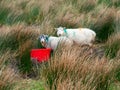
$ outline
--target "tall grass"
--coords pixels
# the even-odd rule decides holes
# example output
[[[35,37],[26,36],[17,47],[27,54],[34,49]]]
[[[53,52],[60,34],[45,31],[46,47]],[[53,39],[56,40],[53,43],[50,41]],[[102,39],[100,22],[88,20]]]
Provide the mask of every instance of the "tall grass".
[[[57,51],[54,56],[48,64],[48,65],[43,68],[43,72],[42,74],[43,80],[45,80],[47,87],[48,90],[74,90],[72,89],[77,90],[79,89],[84,90],[108,90],[109,87],[112,82],[113,82],[114,78],[111,77],[114,77],[116,68],[116,63],[112,62],[114,61],[109,61],[105,58],[102,58],[100,61],[96,58],[90,58],[89,54],[86,52],[80,51],[80,48],[75,48],[68,50],[63,49],[62,53],[61,51],[60,53],[61,49],[58,53]],[[83,54],[85,55],[82,55]]]
[[[7,51],[7,52],[3,54],[4,53],[1,54],[0,52],[0,89],[3,90],[12,90],[13,86],[13,85],[15,81],[14,79],[16,78],[16,73],[18,72],[15,72],[15,70],[11,68],[10,67],[8,63],[6,62],[10,62],[10,58],[11,56],[10,51]]]
[[[108,58],[115,59],[115,58],[120,59],[120,52],[119,54],[120,50],[120,45],[119,47],[120,43],[120,40],[119,33],[116,34],[111,36],[107,42],[105,49],[105,53]],[[120,68],[119,66],[116,70],[116,76],[115,74],[116,79],[120,81]],[[115,61],[116,63],[116,60]],[[118,63],[119,63],[119,62],[118,61]]]
[[[120,45],[120,40],[119,33],[116,34],[111,36],[107,42],[106,46],[105,50],[106,48],[106,56],[107,56],[111,58],[115,58],[115,57],[119,58],[119,54],[118,53],[120,49],[119,43]],[[118,56],[117,57],[117,55],[118,55]]]
[[[3,21],[5,25],[6,24],[7,24],[11,25],[17,23],[21,23],[23,22],[29,25],[34,24],[39,25],[44,28],[41,29],[45,32],[51,33],[53,31],[53,27],[63,26],[72,28],[79,27],[86,27],[91,28],[97,32],[98,39],[101,41],[106,41],[111,34],[114,30],[114,22],[115,18],[113,17],[117,17],[116,14],[114,14],[117,10],[118,12],[118,8],[114,9],[112,6],[115,6],[113,5],[110,7],[108,7],[110,3],[119,3],[119,1],[109,0],[102,0],[104,1],[96,0],[84,0],[86,1],[78,0],[73,0],[69,1],[59,0],[45,0],[47,1],[41,0],[37,0],[38,2],[37,4],[36,1],[19,1],[19,2],[12,0],[10,5],[9,2],[3,1],[2,0],[0,6],[3,8],[7,8],[7,9],[1,9],[1,11],[4,11],[2,16],[5,16],[4,20],[0,19],[2,20],[1,25]],[[8,9],[9,7],[10,8],[9,12],[4,12],[8,10]],[[109,2],[107,6],[106,3],[106,2]],[[109,8],[105,10],[104,9],[104,8]],[[50,30],[47,29],[50,28]],[[48,27],[45,26],[47,25]],[[103,32],[105,33],[102,33]]]
[[[115,21],[114,23],[115,19],[116,11],[115,9],[107,9],[102,11],[101,10],[100,15],[101,15],[96,22],[94,26],[94,30],[96,31],[98,40],[100,41],[104,41],[103,42],[108,40],[109,36],[114,32],[115,32]]]
[[[97,52],[90,53],[88,48],[81,48],[75,45],[71,49],[67,47],[66,48],[60,47],[60,49],[53,53],[52,57],[51,57],[49,62],[42,66],[40,66],[41,68],[39,76],[40,76],[39,81],[42,79],[45,84],[46,89],[52,90],[72,90],[80,90],[78,89],[85,90],[108,90],[110,85],[115,79],[120,80],[120,72],[119,74],[120,69],[119,64],[120,64],[119,59],[120,54],[119,45],[119,34],[115,34],[119,32],[120,20],[119,12],[120,2],[119,0],[61,0],[6,0],[0,0],[0,51],[1,55],[0,64],[0,71],[2,71],[2,80],[0,77],[0,84],[6,89],[6,85],[10,86],[9,79],[10,79],[7,74],[11,74],[10,78],[14,73],[9,66],[11,64],[13,65],[12,69],[16,70],[27,77],[28,74],[33,74],[32,70],[34,69],[31,62],[30,57],[30,50],[33,48],[40,48],[38,37],[41,34],[56,35],[54,28],[59,26],[63,26],[67,28],[74,28],[85,27],[93,29],[97,35],[96,39],[103,44],[99,43],[94,47]],[[12,56],[8,58],[14,57],[10,62],[6,55]],[[10,54],[6,54],[9,50]],[[37,68],[36,72],[35,73],[39,72]],[[103,52],[99,52],[101,49]],[[15,56],[13,54],[11,53],[15,53]],[[7,68],[2,68],[5,66]],[[102,46],[106,47],[104,48]],[[102,48],[96,48],[100,47]],[[101,54],[102,53],[102,57]]]
[[[33,48],[37,48],[37,42],[38,33],[37,29],[36,32],[31,29],[33,28],[27,28],[23,26],[19,25],[11,27],[7,27],[10,29],[4,31],[3,32],[1,36],[0,37],[1,42],[0,43],[1,50],[0,51],[2,52],[6,52],[7,50],[11,50],[13,52],[17,52],[16,58],[17,60],[17,62],[21,71],[25,72],[29,72],[31,69],[30,53],[31,49]],[[3,27],[3,30],[5,29],[7,29]],[[33,41],[37,40],[36,41],[36,42]]]
[[[109,7],[113,6],[118,7],[120,6],[119,2],[120,4],[120,1],[118,0],[98,0],[98,3],[103,3],[107,5],[109,5]]]
[[[1,1],[0,8],[1,8],[0,15],[0,20],[1,24],[5,24],[12,25],[12,24],[24,22],[28,24],[32,24],[32,23],[36,24],[36,21],[38,24],[38,22],[40,23],[44,18],[43,13],[39,6],[37,4],[37,6],[35,5],[31,7],[31,5],[34,3],[26,1],[21,1],[17,3],[17,2],[12,0],[11,2],[9,1],[5,2],[7,1]],[[9,5],[7,7],[6,4],[7,4]],[[13,3],[11,4],[8,3]],[[18,10],[19,8],[19,12]]]

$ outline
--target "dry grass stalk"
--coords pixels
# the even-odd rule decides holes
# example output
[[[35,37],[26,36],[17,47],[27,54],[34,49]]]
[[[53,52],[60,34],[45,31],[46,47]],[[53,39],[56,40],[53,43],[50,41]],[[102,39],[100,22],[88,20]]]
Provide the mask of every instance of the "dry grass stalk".
[[[47,83],[48,87],[48,90],[51,89],[60,90],[58,89],[66,90],[68,89],[73,90],[71,89],[77,90],[78,88],[82,90],[86,89],[87,90],[94,90],[104,88],[108,88],[107,84],[108,85],[110,85],[110,84],[113,79],[112,77],[114,76],[114,71],[116,68],[114,62],[110,61],[109,62],[106,58],[102,58],[100,61],[98,58],[94,58],[93,61],[86,52],[84,54],[83,51],[79,47],[77,48],[73,47],[75,48],[69,49],[63,49],[58,52],[56,52],[54,57],[52,58],[47,67],[43,69],[43,77],[46,82],[49,82]],[[81,52],[82,54],[82,55],[80,54]]]
[[[9,51],[8,50],[5,54],[1,55],[0,60],[0,89],[10,88],[13,86],[11,86],[15,81],[16,76],[17,78],[17,73],[16,75],[17,72],[13,69],[9,67],[11,66],[6,66],[6,64],[4,63],[9,62],[11,55]]]

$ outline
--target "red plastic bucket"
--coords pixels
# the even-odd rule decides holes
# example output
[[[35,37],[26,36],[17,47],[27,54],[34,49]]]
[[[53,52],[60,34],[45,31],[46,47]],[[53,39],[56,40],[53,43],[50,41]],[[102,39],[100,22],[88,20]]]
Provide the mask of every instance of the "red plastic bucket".
[[[41,62],[48,61],[50,57],[50,55],[51,49],[49,48],[45,49],[32,49],[31,52],[31,58],[34,60],[38,60],[36,61]]]

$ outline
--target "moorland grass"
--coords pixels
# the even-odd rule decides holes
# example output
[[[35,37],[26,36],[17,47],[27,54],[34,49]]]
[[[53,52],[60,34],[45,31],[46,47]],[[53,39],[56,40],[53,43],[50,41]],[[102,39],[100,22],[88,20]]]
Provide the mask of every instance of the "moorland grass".
[[[14,73],[8,66],[11,64],[8,59],[5,60],[6,56],[10,56],[9,58],[13,57],[10,62],[12,62],[12,65],[16,64],[13,69],[17,70],[20,74],[18,75],[25,78],[29,78],[27,74],[31,73],[34,68],[32,65],[30,58],[30,50],[33,48],[38,48],[39,41],[38,40],[38,36],[41,34],[56,35],[56,31],[53,31],[55,27],[63,26],[67,28],[74,28],[85,27],[93,29],[97,35],[96,40],[99,41],[97,45],[96,44],[94,48],[101,46],[101,43],[105,48],[103,53],[105,57],[100,58],[96,56],[90,55],[89,50],[87,49],[81,48],[77,46],[74,46],[70,49],[61,47],[58,51],[54,52],[49,62],[44,64],[37,68],[38,69],[33,71],[37,74],[37,78],[39,82],[44,82],[44,85],[42,84],[45,89],[52,90],[80,90],[78,89],[85,90],[108,90],[113,85],[115,80],[119,80],[120,72],[119,74],[120,69],[119,64],[120,64],[119,59],[120,54],[119,41],[119,34],[115,34],[119,32],[120,21],[119,14],[120,1],[118,0],[60,0],[30,0],[32,1],[26,0],[1,0],[0,3],[0,53],[2,53],[0,62],[6,60],[7,64],[3,62],[0,65],[0,72],[2,72],[1,76],[7,69],[2,69],[5,64],[8,71],[3,75],[8,78],[4,79],[6,80],[0,78],[0,84],[4,82],[3,86],[5,86],[5,89],[11,87],[11,83],[6,83],[10,78],[15,80],[19,82],[19,80],[15,78]],[[18,89],[22,88],[18,83]],[[8,77],[8,73],[10,73],[11,77]],[[9,55],[5,53],[9,51]],[[15,53],[15,57],[14,54],[12,54]],[[98,55],[99,57],[99,52]],[[11,82],[12,84],[12,79]]]

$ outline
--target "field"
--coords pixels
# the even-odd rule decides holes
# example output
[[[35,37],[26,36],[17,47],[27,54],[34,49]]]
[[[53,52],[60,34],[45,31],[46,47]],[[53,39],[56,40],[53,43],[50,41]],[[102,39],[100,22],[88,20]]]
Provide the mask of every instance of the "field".
[[[0,0],[0,90],[120,90],[120,0]],[[31,49],[36,48],[41,48],[41,45],[37,38],[42,34],[52,35],[56,36],[56,31],[53,29],[60,26],[68,28],[89,28],[95,31],[97,34],[93,49],[95,51],[91,54],[88,47],[81,47],[77,45],[72,46],[72,48],[65,47],[64,45],[59,47],[56,51],[53,52],[49,61],[44,63],[38,63],[36,64],[31,61],[30,54]]]

